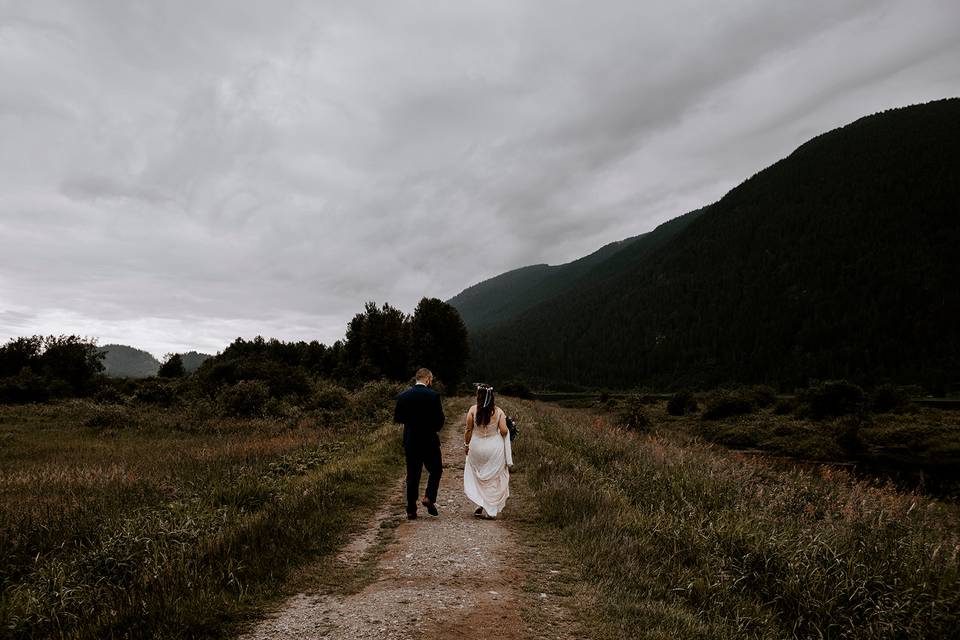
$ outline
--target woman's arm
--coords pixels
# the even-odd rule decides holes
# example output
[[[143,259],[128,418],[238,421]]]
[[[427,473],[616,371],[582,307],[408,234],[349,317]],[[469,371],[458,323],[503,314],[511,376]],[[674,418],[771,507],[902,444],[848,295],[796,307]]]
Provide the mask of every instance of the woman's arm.
[[[472,438],[472,433],[474,426],[474,420],[472,411],[468,411],[466,419],[466,426],[464,434],[464,448],[465,454],[469,452],[469,443]]]
[[[505,413],[501,413],[501,416],[499,426],[499,432],[504,442],[505,458],[505,464],[509,467],[513,467],[512,448],[511,441],[509,435],[509,430],[506,424],[506,418]]]

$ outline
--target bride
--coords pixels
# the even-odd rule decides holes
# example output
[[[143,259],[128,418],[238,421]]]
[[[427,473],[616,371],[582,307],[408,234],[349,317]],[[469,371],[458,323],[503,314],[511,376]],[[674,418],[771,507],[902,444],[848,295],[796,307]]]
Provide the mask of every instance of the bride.
[[[495,518],[498,512],[503,509],[509,494],[509,467],[513,464],[510,438],[504,412],[495,405],[493,387],[481,384],[477,388],[477,403],[468,409],[464,437],[466,459],[464,467],[464,492],[469,499],[479,506],[474,513],[479,517]]]

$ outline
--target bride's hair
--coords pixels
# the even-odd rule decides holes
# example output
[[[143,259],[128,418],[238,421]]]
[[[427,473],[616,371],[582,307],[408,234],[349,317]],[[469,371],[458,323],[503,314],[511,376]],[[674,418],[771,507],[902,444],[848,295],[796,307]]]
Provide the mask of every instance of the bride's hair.
[[[479,384],[477,387],[477,404],[476,417],[475,421],[477,425],[484,426],[489,423],[494,412],[495,407],[493,387],[485,384]]]

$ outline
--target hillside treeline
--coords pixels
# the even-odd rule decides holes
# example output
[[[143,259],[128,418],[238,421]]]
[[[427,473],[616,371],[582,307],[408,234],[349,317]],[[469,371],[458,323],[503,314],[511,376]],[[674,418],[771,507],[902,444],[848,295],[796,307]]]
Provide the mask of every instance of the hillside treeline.
[[[141,379],[113,379],[103,375],[102,352],[93,340],[76,336],[27,337],[14,339],[0,348],[0,402],[13,403],[41,402],[65,397],[91,397],[108,402],[130,400],[163,405],[172,403],[180,396],[219,398],[229,414],[250,415],[257,413],[272,399],[301,404],[316,401],[316,395],[332,385],[339,389],[357,389],[367,382],[381,380],[396,382],[409,380],[417,366],[430,367],[440,384],[454,389],[460,384],[468,354],[467,331],[455,308],[437,299],[423,298],[410,316],[387,304],[370,303],[347,324],[346,338],[328,346],[317,341],[287,342],[259,337],[249,340],[238,338],[221,353],[204,361],[194,373],[188,373],[179,354],[171,354],[155,376]]]
[[[919,384],[938,395],[960,384],[960,262],[956,249],[960,244],[960,98],[879,113],[811,140],[788,157],[746,180],[653,251],[634,256],[643,242],[633,242],[605,262],[618,261],[618,267],[486,329],[471,327],[474,376],[497,380],[523,377],[538,387],[569,383],[590,387],[711,388],[728,382],[769,384],[784,390],[806,385],[810,380],[843,378],[868,386],[884,383]]]

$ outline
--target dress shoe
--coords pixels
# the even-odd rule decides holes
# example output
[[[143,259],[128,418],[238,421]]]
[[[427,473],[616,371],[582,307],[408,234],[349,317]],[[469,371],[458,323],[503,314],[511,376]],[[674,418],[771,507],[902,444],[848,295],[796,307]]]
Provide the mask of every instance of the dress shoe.
[[[407,519],[409,520],[413,520],[417,519],[417,513],[415,512],[408,512],[407,515]]]
[[[439,513],[434,502],[425,497],[420,503],[427,509],[428,513],[432,516],[438,516]]]

